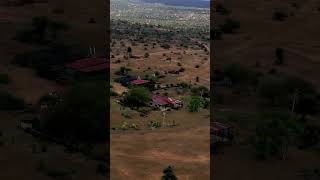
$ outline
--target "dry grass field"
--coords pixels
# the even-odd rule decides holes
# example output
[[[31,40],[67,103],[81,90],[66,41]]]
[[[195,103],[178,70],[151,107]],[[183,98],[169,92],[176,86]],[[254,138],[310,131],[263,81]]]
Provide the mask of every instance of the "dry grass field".
[[[69,31],[61,39],[69,44],[74,44],[84,48],[88,48],[88,46],[95,46],[98,54],[105,54],[105,25],[104,2],[100,1],[93,2],[84,0],[76,1],[67,1],[55,0],[46,2],[37,2],[31,5],[27,5],[16,7],[0,6],[0,25],[1,29],[0,42],[0,72],[8,75],[11,81],[9,84],[0,84],[0,89],[5,90],[16,96],[24,99],[27,104],[36,104],[41,96],[53,91],[60,91],[66,88],[52,81],[40,78],[32,69],[18,67],[9,63],[14,56],[20,53],[41,48],[41,45],[32,45],[18,42],[13,39],[17,30],[24,28],[31,23],[32,18],[36,16],[44,16],[67,23],[70,27]],[[62,146],[52,143],[38,140],[17,127],[19,121],[24,115],[19,112],[8,112],[0,111],[0,127],[1,135],[0,139],[1,143],[0,150],[0,166],[1,170],[0,179],[17,179],[34,180],[39,179],[43,180],[50,179],[57,175],[58,178],[86,180],[91,179],[105,179],[105,177],[96,173],[97,166],[99,162],[89,159],[81,153],[70,153]],[[97,23],[87,23],[92,17]],[[59,15],[56,11],[60,11]]]
[[[136,180],[140,179],[149,180],[157,179],[161,178],[163,169],[171,164],[174,168],[177,178],[183,180],[209,179],[210,159],[210,140],[209,131],[210,113],[208,109],[201,109],[200,112],[188,112],[187,107],[190,98],[190,94],[177,94],[173,87],[163,90],[157,90],[162,94],[168,94],[168,96],[183,100],[185,105],[182,109],[167,111],[164,123],[172,124],[174,120],[176,126],[170,127],[163,127],[152,130],[147,126],[150,121],[163,122],[163,116],[161,110],[153,110],[145,117],[141,117],[138,111],[126,109],[124,111],[116,101],[120,97],[111,97],[111,128],[119,128],[124,122],[138,125],[139,130],[111,130],[110,159],[111,157],[111,179],[116,180],[131,179]],[[204,86],[209,88],[210,83],[209,78],[210,66],[209,55],[201,49],[185,48],[173,46],[169,49],[165,49],[156,44],[153,49],[151,44],[146,50],[144,45],[139,43],[135,46],[131,46],[127,41],[126,46],[132,47],[132,55],[140,57],[139,59],[129,58],[128,60],[124,59],[125,50],[114,56],[111,60],[111,65],[110,72],[112,85],[115,92],[123,92],[124,88],[118,83],[112,82],[119,76],[114,73],[121,67],[131,68],[130,75],[139,76],[143,79],[147,75],[151,75],[156,72],[165,77],[158,79],[158,83],[162,85],[177,84],[183,82],[196,86]],[[166,72],[179,70],[182,66],[185,71],[178,74],[171,74]],[[149,52],[149,57],[144,57],[145,52]],[[123,113],[129,114],[129,118],[124,116]],[[198,75],[199,81],[195,82]],[[120,48],[116,46],[115,49]]]
[[[266,73],[273,69],[277,72],[299,77],[313,84],[319,92],[320,84],[319,73],[320,63],[319,59],[320,37],[317,31],[319,27],[320,23],[314,19],[320,18],[319,3],[311,0],[305,1],[276,1],[272,0],[264,1],[256,1],[248,0],[242,1],[231,0],[227,1],[218,1],[232,13],[229,15],[215,14],[216,24],[222,24],[226,17],[239,21],[240,27],[234,34],[224,34],[223,39],[214,41],[212,67],[221,68],[226,64],[237,63],[244,65],[261,72]],[[278,180],[282,179],[299,180],[307,179],[308,177],[300,176],[302,171],[307,169],[310,170],[319,168],[319,150],[315,148],[304,150],[299,150],[295,148],[290,148],[287,160],[273,160],[259,161],[255,158],[253,150],[236,142],[235,144],[224,148],[224,153],[217,153],[211,160],[211,174],[214,180],[226,180],[271,179]],[[245,96],[237,95],[231,92],[233,90],[227,90],[223,92],[226,98],[225,105],[221,105],[215,106],[213,116],[216,121],[223,121],[227,123],[235,124],[238,131],[238,142],[242,141],[241,137],[248,133],[244,130],[247,125],[251,123],[249,119],[243,118],[241,119],[229,118],[235,121],[222,120],[222,116],[215,116],[215,114],[222,114],[232,113],[239,112],[245,114],[256,113],[257,109],[256,104],[257,99],[249,96]],[[280,66],[274,65],[275,53],[276,48],[284,48],[284,64]],[[274,11],[280,11],[285,13],[289,16],[283,21],[276,21],[272,19]],[[310,179],[317,179],[318,177],[310,177]],[[320,119],[316,115],[313,119]]]

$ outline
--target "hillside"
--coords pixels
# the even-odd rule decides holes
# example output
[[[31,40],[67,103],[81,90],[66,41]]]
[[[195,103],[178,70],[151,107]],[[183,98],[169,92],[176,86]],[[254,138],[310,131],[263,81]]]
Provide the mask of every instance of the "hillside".
[[[38,73],[32,66],[26,67],[13,63],[18,56],[23,64],[29,60],[33,61],[41,59],[40,64],[44,65],[50,61],[48,57],[54,57],[53,59],[58,62],[64,62],[73,58],[79,58],[70,56],[70,59],[64,58],[57,53],[57,56],[52,56],[48,50],[58,47],[56,52],[64,52],[64,49],[54,45],[65,45],[71,48],[75,52],[80,53],[86,52],[89,46],[95,46],[97,55],[105,54],[105,23],[104,6],[103,1],[71,0],[72,1],[52,0],[48,1],[44,0],[29,1],[17,0],[0,0],[0,26],[1,30],[0,39],[0,131],[0,157],[2,173],[0,175],[0,179],[17,179],[34,180],[39,179],[43,180],[56,178],[69,179],[106,179],[105,174],[102,175],[97,172],[97,167],[105,167],[105,163],[100,162],[81,153],[70,152],[64,145],[54,143],[44,138],[39,138],[29,131],[19,128],[21,125],[21,120],[31,119],[32,124],[34,120],[41,116],[39,112],[39,100],[45,95],[55,92],[63,92],[67,89],[65,84],[59,84],[51,79],[45,78]],[[17,36],[23,34],[25,39],[32,38],[35,34],[30,35],[28,30],[34,27],[34,17],[43,17],[57,27],[68,27],[68,30],[60,34],[54,43],[54,41],[25,41],[17,40]],[[6,106],[15,105],[20,104],[20,109],[11,109]],[[99,148],[94,149],[105,149],[105,143]],[[94,19],[94,23],[89,23],[90,19]],[[47,72],[50,70],[45,68],[43,72]],[[104,154],[100,157],[105,158]],[[28,54],[31,58],[27,58]]]
[[[214,120],[220,122],[233,125],[235,132],[234,144],[216,150],[218,151],[211,160],[211,175],[217,180],[225,180],[270,179],[279,180],[283,179],[298,180],[317,178],[313,171],[319,167],[319,141],[305,145],[309,138],[318,138],[316,134],[306,135],[309,128],[319,133],[319,100],[320,84],[319,73],[320,63],[319,59],[320,53],[320,36],[317,30],[320,26],[319,22],[315,20],[320,17],[319,2],[311,0],[305,1],[260,1],[247,0],[241,1],[230,0],[226,1],[219,1],[214,5],[218,9],[214,16],[214,23],[216,28],[221,28],[224,32],[221,37],[212,41],[213,46],[212,69],[220,71],[226,71],[226,66],[235,64],[233,73],[244,76],[245,82],[241,82],[240,78],[231,77],[235,83],[230,87],[215,86]],[[298,138],[295,143],[288,142],[286,158],[271,155],[262,160],[258,158],[257,152],[269,151],[254,144],[254,139],[260,138],[258,129],[270,122],[284,121],[288,120],[303,129],[301,134],[297,133]],[[297,82],[301,82],[307,86],[294,88],[299,89],[315,86],[312,96],[306,92],[297,93],[298,101],[295,101],[293,91],[282,94],[282,90]],[[307,103],[303,104],[308,111],[314,109],[313,114],[308,112],[304,122],[299,110],[294,109],[293,102],[303,103],[303,99],[309,99],[315,104]],[[275,95],[277,103],[270,103],[269,94]],[[287,77],[294,78],[291,83]],[[281,119],[280,116],[291,115]],[[276,132],[277,125],[272,130]],[[262,130],[268,138],[267,132]],[[224,26],[228,20],[228,26]]]
[[[214,65],[219,66],[233,62],[244,64],[253,68],[258,61],[261,65],[258,70],[266,72],[273,68],[278,71],[302,77],[320,88],[319,70],[320,64],[319,60],[320,52],[319,54],[320,44],[319,45],[320,35],[317,30],[320,23],[314,20],[320,17],[319,4],[315,1],[293,2],[295,1],[250,1],[252,0],[240,1],[230,0],[222,2],[225,7],[231,11],[231,15],[220,15],[218,12],[215,18],[217,24],[221,24],[227,16],[240,22],[240,27],[235,34],[226,34],[222,40],[218,40],[214,42],[215,46]],[[275,56],[274,52],[276,48],[283,48],[285,58],[283,66],[273,66]],[[289,16],[283,21],[276,21],[272,19],[273,15],[277,11],[283,12]]]

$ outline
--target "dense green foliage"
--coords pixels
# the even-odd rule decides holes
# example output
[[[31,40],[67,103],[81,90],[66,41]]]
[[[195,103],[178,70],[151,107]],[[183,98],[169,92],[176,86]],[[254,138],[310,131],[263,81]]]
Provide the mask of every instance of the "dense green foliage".
[[[107,116],[108,105],[107,96],[107,92],[106,87],[104,81],[93,81],[89,82],[79,82],[70,87],[67,92],[63,96],[63,102],[56,105],[48,116],[46,120],[45,126],[45,130],[54,135],[60,137],[73,137],[73,138],[87,141],[104,140],[106,137],[106,130],[108,129]]]
[[[256,154],[259,158],[265,159],[271,157],[277,157],[283,159],[287,156],[289,144],[295,141],[297,136],[295,135],[300,131],[298,122],[287,114],[271,113],[273,114],[263,114],[259,121],[257,125],[255,134],[252,138],[252,144],[255,148]]]
[[[188,105],[188,111],[191,112],[198,112],[199,110],[202,106],[203,101],[202,97],[198,96],[192,96],[190,101]]]
[[[147,88],[141,87],[135,87],[131,89],[130,90],[126,95],[123,100],[123,102],[126,106],[139,108],[140,107],[147,105],[148,101],[149,103],[151,99],[149,90]]]

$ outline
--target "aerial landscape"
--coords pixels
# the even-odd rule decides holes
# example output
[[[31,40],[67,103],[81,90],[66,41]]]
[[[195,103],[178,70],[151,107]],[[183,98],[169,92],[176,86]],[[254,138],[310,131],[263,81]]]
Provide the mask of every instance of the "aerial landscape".
[[[281,180],[285,179],[296,180],[312,180],[319,179],[320,158],[319,153],[319,134],[320,130],[319,117],[319,100],[320,84],[319,73],[320,63],[319,58],[320,38],[318,30],[320,23],[314,19],[320,18],[319,3],[315,1],[272,1],[229,0],[227,1],[217,1],[211,6],[215,25],[211,27],[211,37],[213,53],[211,59],[212,76],[211,81],[214,87],[212,104],[213,108],[213,122],[211,128],[212,139],[211,176],[218,180],[246,180],[250,179],[269,180]]]
[[[110,53],[110,163],[110,176],[112,180],[133,179],[210,179],[210,66],[210,34],[209,30],[210,16],[209,6],[204,7],[194,7],[191,2],[187,7],[183,5],[183,1],[172,4],[173,1],[150,1],[128,0],[112,0],[110,6],[110,26],[111,30]]]
[[[0,0],[0,25],[1,29],[0,40],[0,166],[1,170],[0,179],[7,180],[23,179],[28,180],[73,179],[82,180],[95,179],[99,180],[106,179],[107,173],[108,149],[106,145],[108,128],[106,112],[107,108],[107,94],[105,90],[107,67],[108,63],[105,56],[105,11],[103,2],[95,2],[84,0],[71,1],[55,0],[36,0],[32,1],[24,0]]]

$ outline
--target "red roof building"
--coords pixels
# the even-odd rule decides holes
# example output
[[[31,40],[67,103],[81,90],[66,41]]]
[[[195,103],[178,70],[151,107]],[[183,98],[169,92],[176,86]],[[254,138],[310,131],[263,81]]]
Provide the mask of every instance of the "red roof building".
[[[68,63],[65,65],[66,67],[74,70],[80,72],[88,73],[91,72],[95,72],[99,71],[106,70],[109,68],[109,63],[105,57],[100,57],[98,58],[89,58],[73,61],[75,62]]]
[[[153,95],[152,97],[152,101],[154,106],[168,106],[176,108],[182,107],[182,102],[178,100],[172,98],[159,96],[160,95]]]
[[[158,95],[153,95],[152,98],[153,102],[161,106],[164,106],[172,104],[171,103],[170,100],[169,102],[167,97],[163,97]]]
[[[141,85],[149,83],[149,81],[148,80],[136,79],[137,80],[132,80],[130,83],[133,85]]]

